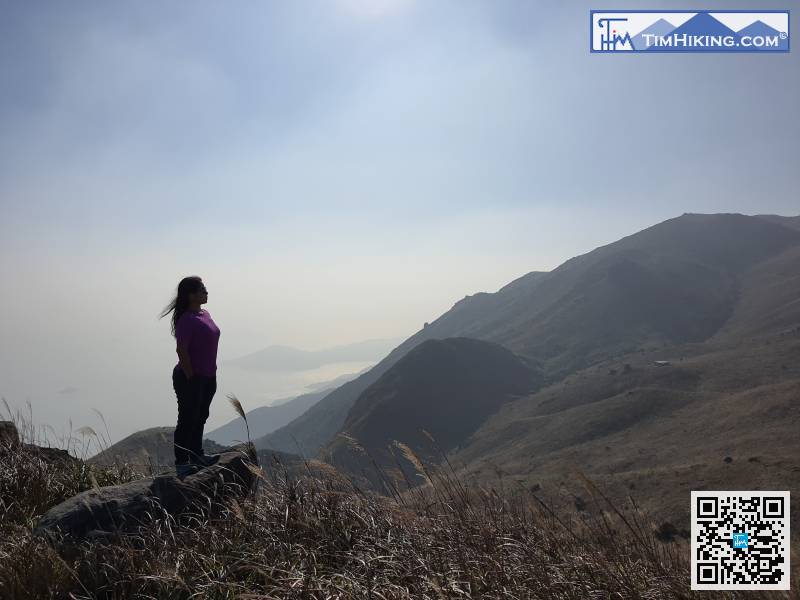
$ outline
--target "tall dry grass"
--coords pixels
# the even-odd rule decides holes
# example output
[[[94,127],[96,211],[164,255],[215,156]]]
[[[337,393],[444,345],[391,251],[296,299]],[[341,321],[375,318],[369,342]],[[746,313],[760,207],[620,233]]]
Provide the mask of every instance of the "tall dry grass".
[[[398,446],[404,457],[424,469],[428,485],[397,490],[392,497],[377,496],[343,484],[341,476],[308,462],[306,474],[293,472],[276,462],[254,470],[263,480],[257,496],[230,502],[213,512],[201,511],[178,518],[156,513],[140,531],[51,546],[31,534],[31,527],[46,509],[70,495],[94,485],[126,481],[128,473],[86,466],[82,461],[42,463],[35,450],[25,446],[0,448],[0,598],[19,600],[48,598],[255,599],[388,599],[661,598],[690,598],[686,542],[660,542],[642,514],[617,510],[596,490],[589,510],[558,514],[529,493],[501,491],[493,487],[466,489],[451,471],[426,465],[408,447]]]

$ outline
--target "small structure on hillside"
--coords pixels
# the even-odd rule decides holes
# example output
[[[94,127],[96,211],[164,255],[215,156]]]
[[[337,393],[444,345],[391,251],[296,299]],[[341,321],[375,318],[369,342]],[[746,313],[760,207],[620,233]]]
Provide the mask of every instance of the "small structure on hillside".
[[[657,367],[662,367],[671,366],[671,362],[667,360],[657,360],[652,364]]]

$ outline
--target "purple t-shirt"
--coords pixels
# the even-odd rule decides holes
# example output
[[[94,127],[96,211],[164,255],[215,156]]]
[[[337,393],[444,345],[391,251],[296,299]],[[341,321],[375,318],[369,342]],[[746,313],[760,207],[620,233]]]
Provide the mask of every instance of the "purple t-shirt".
[[[220,330],[205,309],[201,309],[198,313],[187,309],[179,318],[176,325],[176,341],[178,345],[186,345],[194,373],[207,376],[215,376],[217,368],[216,361]],[[180,360],[176,367],[180,366]]]

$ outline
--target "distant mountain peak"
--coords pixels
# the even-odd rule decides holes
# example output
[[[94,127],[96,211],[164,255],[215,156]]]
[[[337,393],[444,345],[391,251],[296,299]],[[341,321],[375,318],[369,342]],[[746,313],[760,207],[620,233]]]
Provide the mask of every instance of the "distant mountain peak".
[[[246,369],[266,371],[300,371],[312,369],[331,364],[354,362],[377,362],[401,340],[393,339],[370,339],[364,341],[317,350],[304,350],[282,345],[271,345],[262,349],[226,362],[231,365]]]

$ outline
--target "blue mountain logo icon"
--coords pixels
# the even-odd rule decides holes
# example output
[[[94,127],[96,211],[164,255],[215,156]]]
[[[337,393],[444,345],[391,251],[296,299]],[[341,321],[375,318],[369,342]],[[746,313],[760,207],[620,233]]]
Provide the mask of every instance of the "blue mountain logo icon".
[[[661,37],[665,36],[672,32],[675,28],[673,24],[662,18],[661,18],[643,30],[633,37],[633,47],[637,50],[645,50],[648,48],[647,41],[645,34],[651,35],[650,34]]]
[[[738,31],[737,34],[740,38],[744,36],[748,36],[752,37],[759,36],[765,37],[769,36],[778,38],[777,50],[788,50],[789,39],[785,32],[780,32],[767,24],[760,20],[756,21]],[[773,46],[770,50],[775,50]],[[784,33],[783,37],[780,33]],[[760,49],[764,49],[763,45]]]
[[[725,25],[709,14],[704,12],[700,12],[681,25],[669,32],[671,36],[682,36],[684,33],[687,37],[694,36],[732,36],[736,44],[738,41],[738,36],[735,31]],[[719,47],[704,46],[676,45],[671,48],[672,51],[684,51],[688,52],[707,51],[718,51]],[[651,46],[650,51],[655,47]]]

